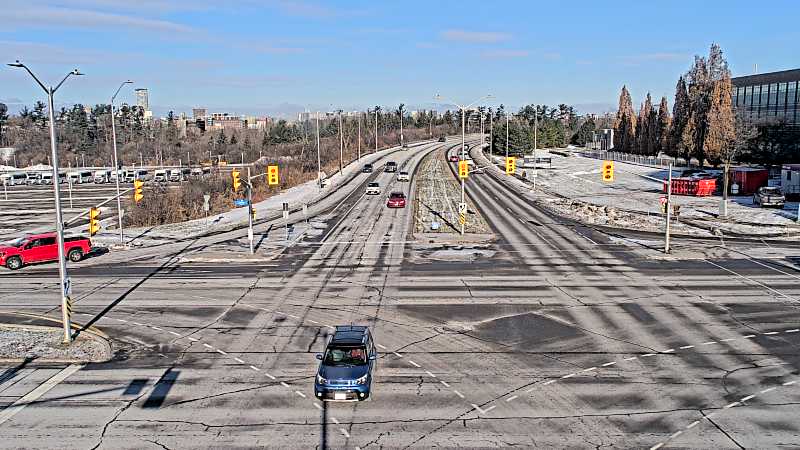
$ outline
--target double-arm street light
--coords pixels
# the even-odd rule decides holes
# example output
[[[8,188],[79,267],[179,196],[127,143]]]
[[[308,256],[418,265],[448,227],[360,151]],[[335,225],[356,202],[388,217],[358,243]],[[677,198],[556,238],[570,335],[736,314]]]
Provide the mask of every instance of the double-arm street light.
[[[50,134],[52,166],[53,172],[57,237],[58,254],[62,316],[64,334],[63,339],[64,343],[71,343],[72,338],[70,318],[71,300],[69,299],[70,287],[67,276],[64,248],[64,224],[62,218],[59,182],[59,168],[54,121],[54,94],[70,76],[77,76],[84,75],[76,69],[67,73],[61,81],[54,87],[46,87],[27,66],[17,60],[15,63],[7,64],[12,67],[25,69],[36,82],[46,93],[48,97],[49,128]]]
[[[449,103],[457,107],[461,110],[462,134],[461,161],[466,159],[465,140],[465,119],[467,111],[475,105],[485,100],[493,98],[491,94],[486,95],[465,106],[463,106],[450,100],[444,98],[438,94],[434,97],[437,101]],[[461,204],[465,204],[465,179],[461,177]],[[461,222],[461,234],[465,234],[465,223]]]
[[[124,240],[123,217],[121,205],[120,190],[120,167],[118,163],[117,142],[115,127],[115,123],[114,102],[121,89],[127,84],[131,84],[134,82],[128,80],[121,83],[119,87],[111,98],[111,111],[112,133],[113,159],[114,169],[116,184],[116,191],[118,212],[119,228],[120,245],[124,245]]]

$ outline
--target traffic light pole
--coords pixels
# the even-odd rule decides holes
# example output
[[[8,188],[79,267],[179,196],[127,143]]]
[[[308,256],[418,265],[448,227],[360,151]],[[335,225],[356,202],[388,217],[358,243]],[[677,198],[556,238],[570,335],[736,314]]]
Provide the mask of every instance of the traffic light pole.
[[[250,254],[253,255],[254,253],[254,243],[253,220],[252,190],[251,168],[248,165],[247,170],[247,177],[248,181],[247,186],[248,208],[248,235]]]
[[[465,143],[465,120],[466,110],[462,108],[461,119],[462,117],[462,136],[461,159],[462,161],[466,160]],[[461,178],[461,203],[464,204],[465,202],[465,178]],[[461,227],[460,234],[463,235],[465,234],[465,221],[461,221]]]
[[[665,247],[664,252],[669,255],[670,251],[670,232],[671,210],[671,191],[672,169],[672,163],[670,163],[668,170],[668,183],[667,190],[666,213],[665,242]]]

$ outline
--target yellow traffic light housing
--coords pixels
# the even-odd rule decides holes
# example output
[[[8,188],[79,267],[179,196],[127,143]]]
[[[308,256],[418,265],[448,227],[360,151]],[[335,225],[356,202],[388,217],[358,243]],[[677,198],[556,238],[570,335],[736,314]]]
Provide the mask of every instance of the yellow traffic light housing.
[[[240,173],[238,170],[234,169],[231,173],[233,185],[234,192],[238,192],[241,186]]]
[[[468,177],[469,169],[468,164],[466,160],[461,160],[460,159],[458,168],[459,178],[465,179]]]
[[[512,156],[506,158],[506,173],[507,175],[511,175],[515,174],[516,170],[516,158]]]
[[[272,186],[273,185],[279,185],[279,166],[275,165],[269,165],[267,169],[267,177],[268,185]]]
[[[605,160],[602,165],[602,180],[605,182],[614,182],[614,166],[613,161]]]
[[[99,208],[92,207],[89,212],[89,227],[88,229],[90,237],[95,235],[96,233],[100,231],[100,226],[99,222],[100,210]]]
[[[134,180],[134,201],[138,204],[144,197],[143,192],[143,188],[144,182],[141,180],[136,179],[138,180]]]

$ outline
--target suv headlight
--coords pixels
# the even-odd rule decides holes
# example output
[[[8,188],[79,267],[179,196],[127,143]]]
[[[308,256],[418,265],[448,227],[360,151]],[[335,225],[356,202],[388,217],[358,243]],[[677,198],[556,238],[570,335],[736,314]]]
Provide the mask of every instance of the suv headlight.
[[[329,381],[318,374],[317,373],[316,379],[318,384],[327,384],[328,382]]]
[[[368,376],[368,374],[365,374],[364,376],[356,380],[356,384],[362,385],[360,384],[366,384]]]

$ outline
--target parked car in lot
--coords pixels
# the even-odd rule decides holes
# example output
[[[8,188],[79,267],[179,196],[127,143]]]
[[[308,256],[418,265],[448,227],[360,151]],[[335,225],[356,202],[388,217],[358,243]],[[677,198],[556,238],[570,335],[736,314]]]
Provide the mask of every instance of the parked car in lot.
[[[364,173],[369,173],[373,172],[373,165],[368,163],[363,166],[362,171]]]
[[[13,173],[9,173],[0,175],[0,184],[9,186],[18,185],[23,185],[27,184],[27,174],[22,172],[17,172]]]
[[[373,374],[376,368],[377,354],[374,342],[368,327],[364,326],[347,325],[336,327],[333,335],[327,343],[324,352],[315,356],[321,362],[315,377],[314,390],[316,398],[325,401],[363,401],[370,397]]]
[[[174,168],[169,170],[168,173],[169,181],[174,182],[178,182],[187,180],[191,174],[191,169],[187,167],[183,167],[181,168]]]
[[[770,206],[783,208],[785,204],[785,197],[780,189],[776,187],[760,187],[753,197],[753,202],[755,205],[759,205],[763,207]]]
[[[58,250],[56,233],[45,233],[18,238],[5,244],[0,244],[0,264],[12,270],[17,270],[28,264],[54,261],[58,261]],[[91,241],[87,238],[76,236],[74,237],[65,237],[64,250],[66,257],[73,262],[78,262],[91,251]]]
[[[400,171],[397,176],[397,181],[402,182],[409,182],[410,180],[410,176],[408,172],[406,171]]]
[[[396,172],[397,170],[397,163],[393,161],[388,161],[385,166],[384,168],[384,172]]]
[[[405,208],[406,204],[406,199],[405,195],[401,192],[392,192],[389,196],[387,202],[387,207],[392,208]]]
[[[99,184],[107,183],[111,181],[111,170],[96,170],[93,175],[93,179],[94,183]]]
[[[42,174],[42,172],[28,172],[26,173],[27,177],[26,184],[29,185],[36,185],[41,184]]]
[[[364,192],[368,195],[379,195],[380,193],[380,187],[379,183],[375,182],[369,182],[366,188],[366,192]]]
[[[168,177],[167,170],[163,169],[158,169],[154,171],[153,179],[156,183],[157,182],[163,183],[168,181]]]

